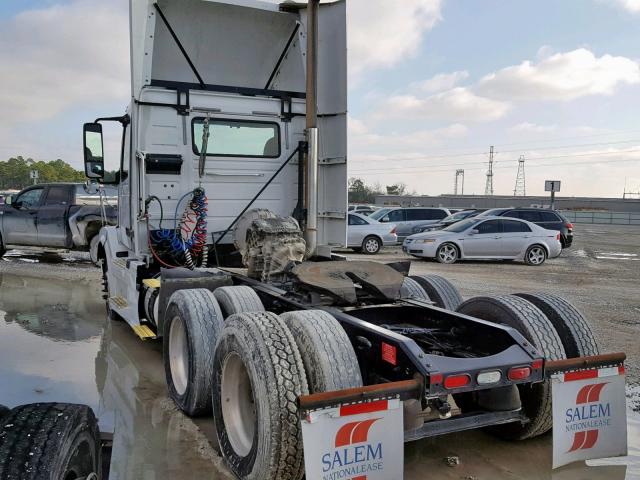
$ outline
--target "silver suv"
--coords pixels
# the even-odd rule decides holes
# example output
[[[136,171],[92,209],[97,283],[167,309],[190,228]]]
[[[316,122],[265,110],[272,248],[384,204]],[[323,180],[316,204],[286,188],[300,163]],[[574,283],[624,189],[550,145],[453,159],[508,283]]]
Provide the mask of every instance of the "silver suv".
[[[425,225],[431,223],[436,223],[450,215],[450,211],[445,208],[423,207],[395,207],[393,208],[383,208],[369,215],[369,217],[381,223],[395,223],[399,242],[413,233],[413,227],[418,224]]]

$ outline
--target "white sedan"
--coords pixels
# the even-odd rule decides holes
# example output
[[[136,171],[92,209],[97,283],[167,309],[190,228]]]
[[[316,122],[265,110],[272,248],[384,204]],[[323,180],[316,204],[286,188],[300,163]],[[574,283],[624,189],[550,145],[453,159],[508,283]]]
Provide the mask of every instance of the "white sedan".
[[[367,254],[377,254],[383,245],[397,245],[398,241],[395,224],[381,223],[366,216],[355,213],[348,213],[348,229],[347,233],[348,247],[352,248],[357,251],[361,251]]]
[[[501,217],[475,217],[454,224],[442,230],[411,235],[403,243],[403,251],[415,257],[435,258],[440,263],[451,264],[461,259],[487,259],[520,260],[530,265],[538,266],[544,263],[546,259],[559,256],[562,251],[559,232],[545,229],[533,223],[517,219]]]

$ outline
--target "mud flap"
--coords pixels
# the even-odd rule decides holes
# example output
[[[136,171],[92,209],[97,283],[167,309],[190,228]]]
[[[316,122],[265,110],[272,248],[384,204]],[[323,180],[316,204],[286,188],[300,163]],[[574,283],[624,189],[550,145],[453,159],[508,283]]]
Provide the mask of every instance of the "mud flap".
[[[304,449],[306,480],[344,479],[348,478],[374,480],[401,480],[403,476],[404,448],[403,415],[402,401],[398,398],[344,404],[307,412],[302,419],[302,429]]]
[[[627,430],[624,367],[622,361],[596,367],[587,367],[555,372],[551,375],[553,403],[553,469],[565,465],[578,461],[627,455]]]
[[[419,400],[424,389],[422,381],[407,380],[403,381],[347,389],[338,391],[317,393],[299,397],[298,404],[302,426],[306,480],[362,479],[375,480],[401,480],[403,476],[404,446],[403,400]]]

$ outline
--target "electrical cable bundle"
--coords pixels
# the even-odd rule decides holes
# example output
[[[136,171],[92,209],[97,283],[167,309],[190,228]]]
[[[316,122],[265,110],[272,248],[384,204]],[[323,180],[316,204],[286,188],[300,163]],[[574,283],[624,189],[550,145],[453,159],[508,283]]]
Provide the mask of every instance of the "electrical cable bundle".
[[[199,187],[192,191],[188,192],[179,199],[176,206],[174,229],[161,228],[164,215],[162,203],[158,197],[154,196],[149,197],[146,202],[147,208],[152,199],[160,204],[161,216],[159,229],[152,231],[148,219],[148,210],[145,214],[147,221],[149,247],[153,256],[159,263],[168,268],[173,268],[183,265],[191,269],[195,269],[197,260],[199,265],[205,265],[208,260],[208,254],[206,246],[207,228],[208,200],[203,189]],[[192,197],[178,224],[178,212],[180,204],[190,193]],[[160,257],[171,256],[176,265],[171,265]]]

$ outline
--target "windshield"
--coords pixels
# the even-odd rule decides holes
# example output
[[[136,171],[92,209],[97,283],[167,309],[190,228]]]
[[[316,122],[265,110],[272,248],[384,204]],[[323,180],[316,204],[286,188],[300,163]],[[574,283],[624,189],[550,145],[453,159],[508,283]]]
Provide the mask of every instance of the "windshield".
[[[476,218],[471,218],[473,219],[468,219],[454,224],[447,227],[442,230],[444,231],[458,233],[462,232],[469,228],[480,221],[482,221]]]
[[[490,216],[499,216],[506,211],[510,209],[506,208],[497,208],[495,209],[490,209],[483,212],[478,215],[479,216],[483,217]]]
[[[473,212],[459,212],[448,216],[441,221],[445,222],[456,221],[462,220],[469,216]]]
[[[393,209],[389,208],[382,208],[371,214],[369,217],[377,221],[384,216],[390,211]]]

